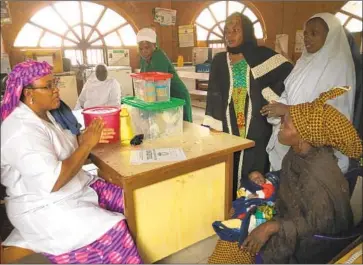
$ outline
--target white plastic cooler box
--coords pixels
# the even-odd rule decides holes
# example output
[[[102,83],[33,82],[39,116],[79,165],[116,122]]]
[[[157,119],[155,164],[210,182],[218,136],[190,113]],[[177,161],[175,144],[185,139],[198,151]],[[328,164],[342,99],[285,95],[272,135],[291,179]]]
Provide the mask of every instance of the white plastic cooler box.
[[[126,97],[122,99],[123,107],[126,107],[130,116],[134,134],[144,134],[144,139],[154,139],[181,134],[183,131],[183,106],[185,103],[184,99],[172,98],[168,101],[163,102],[147,103],[140,100],[134,97]]]

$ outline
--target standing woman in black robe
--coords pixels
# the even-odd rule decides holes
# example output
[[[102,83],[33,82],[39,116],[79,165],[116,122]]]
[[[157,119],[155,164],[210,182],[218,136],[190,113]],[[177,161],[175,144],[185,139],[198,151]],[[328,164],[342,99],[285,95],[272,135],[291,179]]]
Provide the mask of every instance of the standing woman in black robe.
[[[258,46],[252,22],[245,16],[240,13],[234,13],[226,19],[224,35],[228,51],[217,54],[213,59],[209,78],[206,113],[203,125],[207,126],[216,131],[221,131],[255,141],[255,147],[234,154],[233,200],[235,199],[237,190],[248,178],[248,174],[252,171],[258,171],[266,174],[269,170],[269,162],[266,147],[272,132],[271,126],[260,113],[261,107],[279,98],[284,89],[284,81],[294,67],[285,57],[264,46]]]

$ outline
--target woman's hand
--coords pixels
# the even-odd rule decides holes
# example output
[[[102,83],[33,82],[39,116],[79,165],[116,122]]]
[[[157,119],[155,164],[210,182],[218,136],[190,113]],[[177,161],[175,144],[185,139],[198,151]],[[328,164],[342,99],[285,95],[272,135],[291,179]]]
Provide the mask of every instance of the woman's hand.
[[[269,221],[255,228],[248,236],[243,243],[241,247],[245,249],[253,255],[256,255],[269,239],[272,235],[278,232],[280,228],[280,224],[276,221]]]
[[[274,117],[279,117],[283,116],[288,113],[289,108],[288,105],[283,104],[275,101],[272,101],[270,104],[266,105],[261,109],[261,113],[263,116]]]
[[[101,117],[94,119],[89,126],[85,129],[84,133],[80,136],[79,137],[79,146],[84,145],[88,146],[91,149],[96,146],[99,142],[101,138],[102,132],[104,128],[104,123]]]

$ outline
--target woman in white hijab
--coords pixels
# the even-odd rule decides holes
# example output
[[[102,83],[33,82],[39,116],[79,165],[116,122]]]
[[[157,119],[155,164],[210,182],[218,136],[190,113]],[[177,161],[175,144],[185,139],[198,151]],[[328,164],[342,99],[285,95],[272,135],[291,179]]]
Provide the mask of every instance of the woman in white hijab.
[[[117,80],[113,78],[108,77],[108,72],[106,64],[99,64],[95,67],[94,71],[88,79],[83,88],[75,106],[75,110],[86,108],[102,106],[121,106],[121,89],[119,84]]]
[[[262,108],[261,113],[268,116],[268,121],[274,125],[273,133],[267,147],[272,171],[281,169],[282,160],[289,148],[279,143],[277,137],[280,126],[280,117],[288,111],[288,106],[312,101],[318,97],[321,93],[338,86],[348,86],[351,88],[349,92],[342,96],[327,102],[343,113],[351,122],[353,117],[355,92],[356,87],[355,68],[349,44],[343,27],[335,16],[329,13],[321,13],[315,15],[308,20],[305,25],[304,36],[304,42],[305,46],[302,55],[292,71],[285,81],[285,90],[277,102],[272,102]],[[344,174],[348,170],[349,164],[349,158],[337,151],[335,153],[338,159],[338,164]]]

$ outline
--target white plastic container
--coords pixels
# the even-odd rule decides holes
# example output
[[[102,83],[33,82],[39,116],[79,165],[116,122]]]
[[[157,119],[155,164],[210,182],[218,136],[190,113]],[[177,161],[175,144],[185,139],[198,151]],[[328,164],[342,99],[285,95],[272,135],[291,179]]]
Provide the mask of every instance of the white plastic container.
[[[130,74],[132,75],[136,98],[145,102],[162,102],[170,100],[170,85],[171,79],[173,75],[168,73],[156,72],[146,72],[142,73]]]
[[[144,134],[144,139],[155,139],[165,137],[178,135],[183,132],[183,106],[185,103],[184,99],[170,98],[170,100],[165,102],[150,103],[146,103],[133,97],[125,97],[122,101],[124,107],[126,107],[131,118],[134,134]]]

